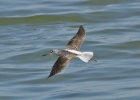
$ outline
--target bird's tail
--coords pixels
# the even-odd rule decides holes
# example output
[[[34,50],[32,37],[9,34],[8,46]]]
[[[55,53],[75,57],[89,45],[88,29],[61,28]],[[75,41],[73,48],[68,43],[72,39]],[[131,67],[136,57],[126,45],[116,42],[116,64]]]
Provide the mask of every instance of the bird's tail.
[[[87,62],[92,59],[93,55],[93,52],[81,52],[81,54],[76,57],[79,57],[82,61]]]

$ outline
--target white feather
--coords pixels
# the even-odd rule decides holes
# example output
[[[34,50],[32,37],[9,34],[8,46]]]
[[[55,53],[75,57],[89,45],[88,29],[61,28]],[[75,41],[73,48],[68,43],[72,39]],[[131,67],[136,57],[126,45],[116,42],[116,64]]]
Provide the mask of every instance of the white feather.
[[[81,52],[81,55],[76,56],[79,57],[82,61],[87,62],[93,57],[93,52]]]
[[[77,57],[81,59],[82,61],[87,62],[93,57],[93,52],[82,52],[74,50],[65,49],[65,50],[70,52],[73,53],[77,54]]]
[[[72,53],[79,55],[82,53],[79,51],[67,49],[63,49],[65,50]]]

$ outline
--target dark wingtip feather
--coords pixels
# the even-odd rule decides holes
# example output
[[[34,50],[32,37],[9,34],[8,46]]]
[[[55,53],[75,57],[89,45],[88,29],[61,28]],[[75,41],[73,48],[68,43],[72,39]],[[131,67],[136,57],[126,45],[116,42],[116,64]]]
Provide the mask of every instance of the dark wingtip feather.
[[[47,79],[50,78],[50,77],[55,75],[55,73],[52,73],[52,70],[51,72]]]
[[[51,77],[51,75],[49,75],[47,79]]]
[[[77,31],[77,35],[80,35],[85,36],[85,31],[82,25],[79,27],[78,33]]]
[[[79,27],[79,30],[81,30],[85,32],[85,31],[82,25]]]

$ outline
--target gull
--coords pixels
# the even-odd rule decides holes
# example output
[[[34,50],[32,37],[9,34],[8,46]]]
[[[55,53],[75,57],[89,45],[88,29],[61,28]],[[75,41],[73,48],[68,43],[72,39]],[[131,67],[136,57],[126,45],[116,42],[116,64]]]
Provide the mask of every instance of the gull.
[[[83,52],[79,51],[82,44],[85,38],[86,34],[84,28],[81,26],[80,26],[78,31],[76,35],[69,41],[65,49],[61,50],[53,49],[50,53],[42,55],[42,56],[46,56],[50,54],[53,54],[59,56],[59,57],[55,63],[54,64],[50,73],[48,77],[49,78],[54,75],[60,72],[65,68],[66,68],[72,59],[76,57],[80,58],[81,60],[87,63],[88,61],[92,61],[97,62],[93,57],[94,53],[92,52]]]

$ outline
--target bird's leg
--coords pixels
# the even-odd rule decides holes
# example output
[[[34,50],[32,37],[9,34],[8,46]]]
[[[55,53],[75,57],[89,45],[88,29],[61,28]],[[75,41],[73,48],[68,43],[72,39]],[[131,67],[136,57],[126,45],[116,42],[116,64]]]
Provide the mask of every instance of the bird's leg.
[[[91,58],[90,61],[97,62],[95,59]]]

